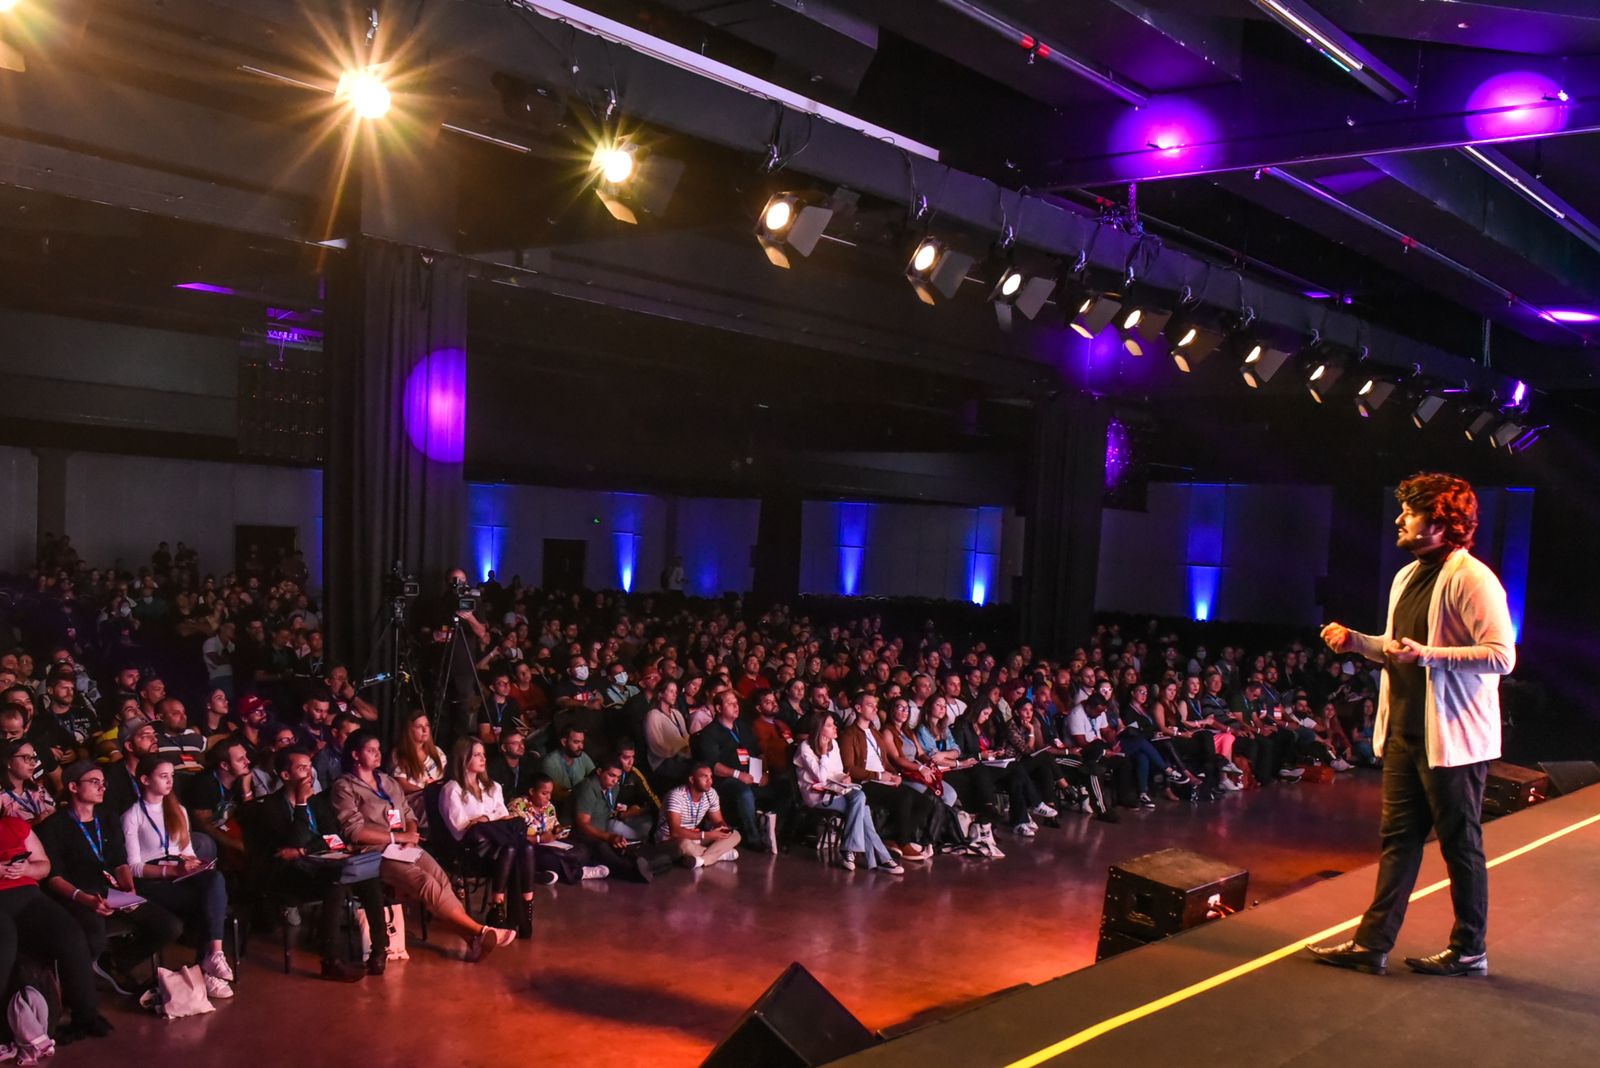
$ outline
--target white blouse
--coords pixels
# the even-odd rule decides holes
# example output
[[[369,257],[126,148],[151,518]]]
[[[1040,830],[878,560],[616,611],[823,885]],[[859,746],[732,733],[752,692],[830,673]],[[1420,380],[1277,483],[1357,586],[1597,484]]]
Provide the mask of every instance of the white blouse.
[[[153,863],[165,857],[196,857],[191,841],[181,846],[167,835],[163,807],[160,802],[150,803],[141,798],[122,816],[122,827],[129,866],[135,875],[142,877],[142,865]],[[187,813],[183,817],[187,826]]]
[[[848,779],[844,771],[839,745],[835,742],[826,755],[819,756],[808,741],[798,747],[794,759],[801,795],[806,805],[814,807],[828,799],[832,795],[812,789],[816,784],[826,782],[847,783]]]
[[[453,780],[445,784],[440,793],[440,811],[453,837],[459,840],[465,832],[470,822],[480,816],[486,816],[491,820],[507,818],[510,814],[504,802],[502,789],[499,783],[490,783],[481,796],[475,798]]]

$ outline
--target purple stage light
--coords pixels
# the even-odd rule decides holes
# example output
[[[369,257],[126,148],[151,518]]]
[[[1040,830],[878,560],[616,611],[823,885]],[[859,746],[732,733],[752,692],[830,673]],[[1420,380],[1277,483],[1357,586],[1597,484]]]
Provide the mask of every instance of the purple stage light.
[[[1156,98],[1143,108],[1128,110],[1113,126],[1108,147],[1112,153],[1143,155],[1136,167],[1140,176],[1184,173],[1207,166],[1218,156],[1219,127],[1216,121],[1206,109],[1190,101],[1177,98]]]
[[[177,284],[173,288],[220,295],[233,295],[237,292],[233,288],[202,282],[188,282]]]
[[[1600,313],[1576,309],[1551,309],[1541,313],[1541,317],[1548,321],[1568,324],[1591,323],[1600,321]]]
[[[1559,97],[1563,90],[1556,82],[1540,73],[1528,71],[1513,71],[1494,76],[1479,84],[1467,100],[1465,122],[1468,134],[1475,140],[1494,141],[1534,137],[1558,133],[1568,125],[1570,106]]]
[[[404,424],[412,445],[430,459],[439,463],[454,464],[463,463],[466,419],[466,352],[460,348],[437,349],[414,367],[407,379],[404,398]]]
[[[1525,382],[1518,380],[1515,385],[1512,396],[1511,401],[1512,406],[1520,406],[1523,402],[1526,396],[1527,387]]]
[[[1318,290],[1308,290],[1301,293],[1304,298],[1315,300],[1323,300],[1330,299],[1336,294]]]
[[[1131,470],[1133,457],[1133,448],[1131,438],[1126,426],[1118,419],[1112,418],[1107,425],[1104,476],[1104,492],[1109,495],[1116,493]]]

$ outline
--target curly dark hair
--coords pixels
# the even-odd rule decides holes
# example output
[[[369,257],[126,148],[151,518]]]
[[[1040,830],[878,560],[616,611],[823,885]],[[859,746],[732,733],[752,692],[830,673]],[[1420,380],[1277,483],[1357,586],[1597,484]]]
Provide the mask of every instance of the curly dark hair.
[[[1472,547],[1478,525],[1478,502],[1472,486],[1464,479],[1444,473],[1418,473],[1403,481],[1396,491],[1395,497],[1401,504],[1426,517],[1432,522],[1443,525],[1445,541],[1453,547],[1467,549]]]

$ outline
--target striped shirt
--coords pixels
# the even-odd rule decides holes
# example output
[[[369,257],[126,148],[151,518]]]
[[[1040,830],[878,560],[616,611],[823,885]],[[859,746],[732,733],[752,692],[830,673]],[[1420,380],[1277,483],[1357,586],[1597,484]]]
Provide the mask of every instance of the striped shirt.
[[[679,786],[668,793],[656,837],[660,841],[669,841],[672,836],[668,815],[675,814],[679,817],[679,826],[688,829],[699,828],[709,814],[720,811],[720,800],[715,790],[708,790],[697,800],[691,797],[689,786]]]

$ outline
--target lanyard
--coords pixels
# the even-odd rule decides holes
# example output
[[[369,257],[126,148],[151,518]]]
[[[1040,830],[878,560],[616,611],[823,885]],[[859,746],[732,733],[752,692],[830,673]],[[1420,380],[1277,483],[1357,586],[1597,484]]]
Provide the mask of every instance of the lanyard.
[[[30,797],[26,790],[21,797],[9,788],[6,788],[5,793],[15,802],[28,810],[30,814],[36,817],[40,814],[42,805]]]
[[[614,811],[616,806],[615,799],[615,794],[613,790],[603,790],[602,792],[608,811]]]
[[[170,857],[170,837],[163,826],[158,826],[149,814],[146,802],[141,799],[138,804],[141,813],[146,821],[156,833],[161,849],[161,857]]]
[[[297,806],[285,795],[285,800],[289,807],[292,828],[298,808],[304,808],[309,829],[314,836],[318,834],[318,827],[316,819],[309,802],[303,806]]]
[[[84,837],[102,867],[105,865],[103,836],[98,815],[93,818],[94,830],[94,837],[90,837],[87,825],[75,819],[73,821]]]
[[[352,772],[351,777],[357,784],[373,793],[380,798],[387,804],[392,805],[393,803],[391,797],[383,789],[381,785],[381,780],[375,772],[374,775],[374,780],[378,785],[375,787],[369,786],[357,775]]]

